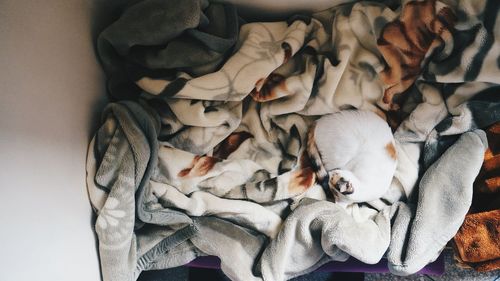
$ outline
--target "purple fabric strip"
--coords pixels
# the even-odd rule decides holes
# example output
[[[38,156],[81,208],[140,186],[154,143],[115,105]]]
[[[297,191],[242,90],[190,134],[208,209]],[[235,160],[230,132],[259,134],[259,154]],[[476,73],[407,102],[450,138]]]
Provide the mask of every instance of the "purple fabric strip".
[[[330,262],[320,267],[317,271],[326,272],[354,272],[377,273],[385,273],[389,272],[386,259],[382,259],[379,263],[370,265],[361,262],[353,258],[351,258],[344,262]],[[200,257],[187,264],[186,266],[191,267],[220,269],[220,259],[214,256],[208,256],[204,257]],[[424,274],[439,275],[443,274],[445,269],[444,256],[440,255],[437,260],[429,264],[417,273],[420,274]]]

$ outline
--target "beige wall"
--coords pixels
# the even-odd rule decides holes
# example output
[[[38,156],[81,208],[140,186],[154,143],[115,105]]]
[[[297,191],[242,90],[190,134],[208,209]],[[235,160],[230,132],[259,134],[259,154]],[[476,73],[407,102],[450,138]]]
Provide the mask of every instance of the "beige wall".
[[[91,214],[85,186],[85,154],[92,126],[102,105],[104,95],[102,74],[93,52],[91,33],[92,1],[78,0],[0,0],[0,256],[0,281],[47,280],[55,281],[78,280],[100,280],[99,268],[94,236],[91,227]]]

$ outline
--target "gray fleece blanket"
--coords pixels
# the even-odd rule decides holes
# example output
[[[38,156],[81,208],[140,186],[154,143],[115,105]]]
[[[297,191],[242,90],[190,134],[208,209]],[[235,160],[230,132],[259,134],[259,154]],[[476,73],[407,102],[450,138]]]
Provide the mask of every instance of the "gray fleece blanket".
[[[99,51],[104,68],[110,77],[109,88],[114,97],[123,101],[110,104],[103,114],[103,123],[90,144],[87,162],[87,182],[91,203],[97,214],[96,229],[104,280],[135,280],[141,271],[180,266],[203,254],[220,256],[222,269],[232,280],[285,280],[311,271],[331,260],[343,261],[352,256],[366,263],[375,263],[385,256],[393,273],[403,275],[413,274],[436,258],[461,225],[472,199],[472,184],[481,166],[486,143],[482,128],[500,120],[499,75],[500,46],[495,34],[499,5],[494,1],[461,1],[452,3],[433,1],[405,1],[395,9],[382,3],[360,2],[336,6],[311,16],[293,16],[288,21],[247,23],[233,31],[239,21],[235,10],[231,6],[200,1],[161,1],[145,0],[131,7],[99,37]],[[383,116],[394,129],[398,166],[389,191],[381,199],[343,208],[330,201],[318,183],[305,155],[308,128],[319,116],[351,108],[372,110]]]

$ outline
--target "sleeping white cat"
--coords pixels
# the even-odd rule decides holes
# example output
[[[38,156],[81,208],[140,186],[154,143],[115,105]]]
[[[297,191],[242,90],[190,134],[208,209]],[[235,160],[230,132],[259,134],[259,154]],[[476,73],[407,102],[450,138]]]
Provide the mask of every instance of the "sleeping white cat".
[[[374,200],[379,198],[389,189],[397,164],[396,151],[394,145],[394,140],[391,130],[385,121],[372,111],[346,110],[325,116],[319,119],[309,133],[307,150],[316,172],[319,183],[326,189],[330,190],[336,202],[346,205]]]

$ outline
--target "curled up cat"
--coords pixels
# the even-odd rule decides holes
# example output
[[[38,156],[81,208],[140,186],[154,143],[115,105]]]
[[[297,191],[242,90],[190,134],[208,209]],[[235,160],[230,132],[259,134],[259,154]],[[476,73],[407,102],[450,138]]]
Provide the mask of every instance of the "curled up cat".
[[[394,139],[391,130],[386,122],[376,114],[370,111],[354,110],[346,110],[321,117],[309,131],[307,142],[307,151],[316,174],[318,183],[322,186],[326,193],[332,195],[335,202],[345,206],[354,203],[366,202],[380,198],[389,188],[396,169],[397,161]]]

